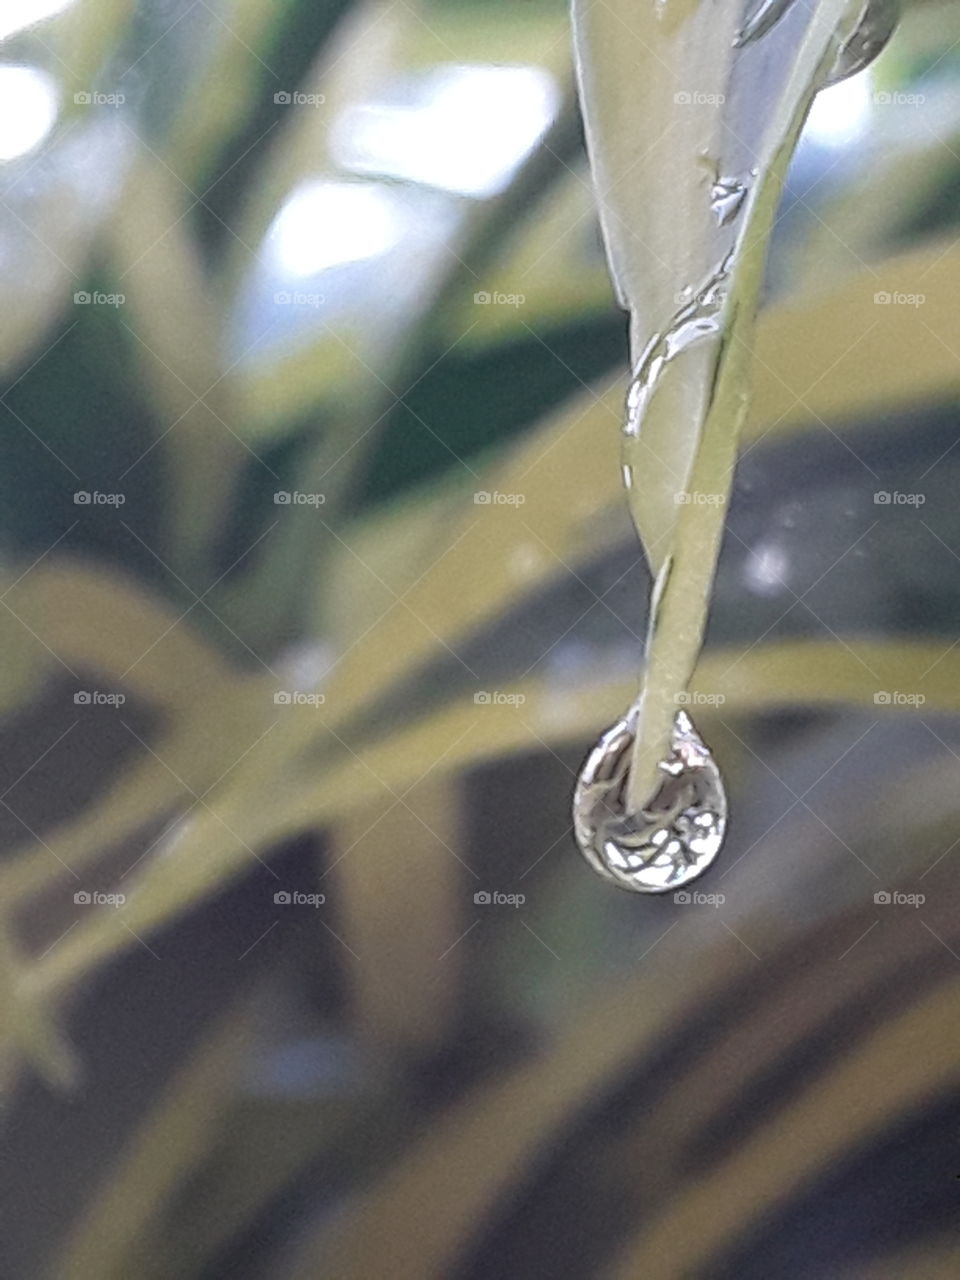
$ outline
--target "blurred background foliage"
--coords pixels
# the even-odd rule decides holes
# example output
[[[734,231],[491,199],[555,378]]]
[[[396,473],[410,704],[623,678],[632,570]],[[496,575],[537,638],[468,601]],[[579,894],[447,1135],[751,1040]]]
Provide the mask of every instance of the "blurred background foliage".
[[[955,882],[960,693],[958,512],[960,13],[948,3],[913,6],[876,67],[819,97],[793,166],[774,238],[755,360],[756,382],[698,686],[714,698],[697,720],[728,773],[734,818],[724,863],[704,885],[723,906],[635,901],[592,881],[573,852],[566,807],[585,747],[634,698],[649,586],[620,490],[618,443],[626,365],[626,319],[614,304],[599,239],[572,80],[567,9],[557,0],[304,3],[300,0],[7,0],[0,15],[0,519],[3,533],[0,990],[5,1074],[2,1274],[70,1278],[316,1276],[941,1276],[956,1275],[958,897]],[[874,901],[896,891],[924,894],[921,909]],[[524,896],[520,908],[474,900],[489,891]]]

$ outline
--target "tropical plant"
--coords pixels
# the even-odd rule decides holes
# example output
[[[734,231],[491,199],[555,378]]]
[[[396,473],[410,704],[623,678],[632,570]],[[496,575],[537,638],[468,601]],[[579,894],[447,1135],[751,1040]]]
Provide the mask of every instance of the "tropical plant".
[[[781,202],[752,355],[753,381],[703,658],[688,695],[729,780],[733,820],[724,860],[691,903],[639,902],[588,877],[570,842],[569,797],[583,750],[634,699],[650,578],[629,523],[619,472],[628,339],[603,258],[573,81],[568,13],[559,0],[302,3],[298,0],[16,0],[0,18],[0,363],[4,534],[0,938],[6,1080],[3,1275],[80,1279],[406,1276],[955,1275],[946,1219],[956,1193],[951,1019],[957,989],[956,788],[960,523],[956,509],[958,20],[951,5],[916,5],[871,73],[820,96]]]

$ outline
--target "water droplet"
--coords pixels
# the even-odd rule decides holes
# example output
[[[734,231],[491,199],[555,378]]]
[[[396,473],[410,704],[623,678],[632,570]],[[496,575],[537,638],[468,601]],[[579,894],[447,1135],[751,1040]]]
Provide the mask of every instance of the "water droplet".
[[[638,714],[637,705],[604,734],[583,765],[574,794],[573,816],[576,839],[586,860],[601,876],[625,889],[645,893],[660,893],[678,888],[701,875],[715,859],[723,843],[727,818],[727,800],[719,769],[685,711],[676,713],[671,755],[659,764],[664,779],[646,807],[637,813],[625,812],[626,787]]]
[[[899,0],[867,0],[856,28],[840,49],[826,81],[826,86],[832,85],[857,73],[871,63],[883,49],[893,34],[900,16]]]
[[[828,87],[859,72],[875,59],[888,42],[896,27],[900,14],[899,0],[865,0],[856,24],[851,34],[839,45],[836,57],[821,87]],[[735,48],[742,48],[766,35],[790,9],[796,0],[761,0],[738,32],[733,42]]]
[[[674,315],[665,330],[653,336],[636,364],[627,397],[627,412],[623,431],[628,438],[638,438],[641,424],[654,391],[667,366],[679,356],[701,341],[719,336],[721,329],[721,316],[726,297],[726,287],[731,259],[729,254],[701,288]]]
[[[740,48],[760,38],[772,29],[789,8],[794,0],[761,0],[761,3],[757,6],[737,33],[733,43],[735,48]]]
[[[747,193],[747,187],[733,178],[718,178],[713,184],[711,190],[711,208],[717,218],[719,227],[726,227],[734,220],[742,207]]]

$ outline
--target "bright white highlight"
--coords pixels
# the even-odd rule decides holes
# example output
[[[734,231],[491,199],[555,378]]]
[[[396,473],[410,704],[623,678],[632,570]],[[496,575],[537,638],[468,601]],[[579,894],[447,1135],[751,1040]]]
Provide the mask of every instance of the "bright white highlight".
[[[8,161],[33,151],[47,136],[55,123],[58,112],[58,96],[56,82],[45,72],[31,67],[0,64],[0,161]]]
[[[266,252],[279,274],[290,277],[308,277],[329,268],[376,257],[398,244],[404,229],[404,220],[396,196],[379,184],[338,182],[320,179],[305,183],[296,189],[273,221],[266,239]]]
[[[855,142],[865,134],[869,126],[873,99],[872,79],[869,73],[861,73],[821,91],[815,98],[804,129],[805,138],[821,145],[839,148]]]
[[[462,195],[487,198],[502,190],[554,118],[559,97],[554,78],[545,70],[531,66],[449,65],[434,69],[413,85],[409,101],[401,104],[372,103],[346,111],[333,130],[333,151],[339,163],[346,169],[421,183]]]

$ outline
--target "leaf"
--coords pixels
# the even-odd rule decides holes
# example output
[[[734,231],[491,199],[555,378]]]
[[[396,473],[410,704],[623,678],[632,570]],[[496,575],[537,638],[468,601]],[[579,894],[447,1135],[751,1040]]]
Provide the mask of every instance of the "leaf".
[[[38,998],[23,981],[26,965],[17,953],[9,932],[8,919],[0,919],[0,1020],[4,1029],[5,1047],[14,1053],[13,1065],[19,1066],[18,1057],[31,1064],[50,1086],[63,1090],[72,1089],[79,1077],[78,1063],[72,1049],[60,1033],[43,997]]]
[[[601,220],[621,301],[631,312],[634,382],[625,431],[624,466],[634,518],[657,583],[643,692],[628,787],[628,805],[639,810],[657,787],[658,762],[669,753],[678,694],[687,687],[702,641],[739,434],[748,409],[750,348],[766,250],[785,171],[811,100],[861,9],[849,0],[823,0],[812,8],[794,5],[754,41],[742,35],[742,0],[638,6],[626,0],[600,6],[583,1],[574,5],[575,39],[583,105]],[[710,495],[715,501],[678,502],[677,495]]]
[[[89,109],[75,103],[74,94],[94,91],[115,92],[119,86],[104,83],[102,78],[111,53],[121,47],[128,33],[136,11],[134,0],[75,0],[52,25],[55,66],[58,73],[63,75],[63,97],[77,116]]]
[[[629,692],[629,681],[619,680],[574,691],[561,698],[543,681],[531,679],[513,688],[525,700],[517,705],[477,706],[469,695],[370,744],[360,757],[346,749],[338,762],[321,769],[292,749],[292,738],[281,735],[273,754],[251,752],[230,774],[229,781],[172,831],[137,876],[126,882],[125,930],[113,908],[87,913],[83,922],[29,972],[30,990],[48,994],[72,986],[95,966],[137,944],[135,933],[144,937],[216,893],[252,864],[256,852],[287,836],[353,815],[359,823],[382,798],[385,788],[395,796],[416,785],[428,769],[433,783],[487,761],[541,747],[556,749],[585,741],[613,718]],[[855,704],[881,715],[898,709],[876,704],[877,687],[908,688],[924,695],[928,710],[960,711],[960,652],[939,642],[891,644],[856,641],[840,644],[808,641],[707,654],[700,666],[698,684],[706,692],[724,694],[723,718],[778,707]],[[329,727],[311,712],[318,737]],[[67,860],[72,857],[69,843],[57,845]],[[709,711],[700,717],[709,730]]]
[[[392,1280],[429,1280],[458,1273],[457,1259],[464,1242],[516,1186],[541,1154],[555,1142],[571,1117],[587,1106],[660,1034],[665,1034],[681,1003],[695,1000],[724,979],[730,979],[753,961],[739,943],[721,944],[709,966],[690,964],[689,932],[683,922],[660,947],[658,959],[673,955],[677,967],[668,989],[648,974],[632,972],[593,997],[567,1025],[555,1043],[490,1083],[486,1083],[446,1108],[374,1185],[357,1193],[336,1221],[325,1223],[305,1240],[290,1274],[297,1280],[317,1276],[319,1267],[343,1280],[364,1280],[388,1270]],[[689,938],[686,954],[678,934]]]
[[[76,1280],[96,1280],[140,1272],[130,1264],[142,1236],[148,1233],[177,1189],[204,1158],[222,1124],[237,1063],[249,1047],[251,1036],[251,1010],[248,1004],[228,1010],[188,1062],[172,1075],[162,1096],[108,1168],[91,1205],[87,1206],[61,1251],[55,1273]]]
[[[432,775],[374,805],[364,806],[336,824],[331,835],[335,853],[323,882],[340,905],[341,938],[349,953],[347,961],[354,1023],[358,1039],[369,1044],[421,1055],[438,1049],[450,1034],[465,954],[456,945],[469,925],[466,908],[480,882],[462,859],[460,834],[464,815],[456,782],[449,778]]]
[[[952,1093],[960,1079],[955,1030],[947,1014],[960,994],[960,982],[954,980],[880,1027],[823,1078],[815,1077],[773,1125],[769,1123],[673,1202],[633,1234],[605,1275],[608,1280],[627,1280],[653,1273],[664,1257],[669,1257],[678,1274],[693,1274],[785,1200],[801,1183],[882,1131],[892,1115],[914,1113],[934,1095]]]
[[[145,148],[136,158],[112,232],[113,261],[118,285],[126,298],[122,319],[134,355],[150,390],[159,450],[165,459],[169,488],[164,508],[166,523],[165,556],[177,573],[200,592],[216,577],[214,552],[232,500],[238,472],[253,456],[232,427],[236,411],[221,362],[223,343],[220,313],[211,296],[212,284],[185,222],[194,196]]]

